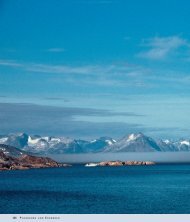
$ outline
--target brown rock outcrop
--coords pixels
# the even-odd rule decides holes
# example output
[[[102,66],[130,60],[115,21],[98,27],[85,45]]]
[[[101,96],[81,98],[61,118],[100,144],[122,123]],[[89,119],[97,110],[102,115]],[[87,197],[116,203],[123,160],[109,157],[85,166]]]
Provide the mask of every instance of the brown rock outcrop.
[[[50,158],[46,157],[40,157],[29,155],[23,155],[18,158],[12,157],[5,155],[1,150],[0,153],[0,170],[21,170],[34,168],[38,168],[57,167],[61,167],[72,166],[68,164],[60,164]]]
[[[154,165],[157,163],[150,161],[106,161],[97,163],[96,164],[95,166],[125,166],[140,165]]]
[[[25,166],[26,167],[38,168],[51,167],[59,167],[59,164],[55,161],[47,157],[39,157],[27,155],[24,155],[19,158],[18,159],[21,165]]]

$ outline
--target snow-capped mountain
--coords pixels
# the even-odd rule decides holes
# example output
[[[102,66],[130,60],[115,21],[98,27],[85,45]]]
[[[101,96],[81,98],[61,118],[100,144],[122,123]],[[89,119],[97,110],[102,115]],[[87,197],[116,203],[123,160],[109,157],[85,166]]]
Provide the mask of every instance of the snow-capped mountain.
[[[141,133],[133,134],[128,135],[117,141],[109,137],[101,137],[97,139],[90,141],[76,139],[72,139],[67,137],[60,137],[32,135],[28,135],[24,133],[18,134],[12,134],[0,136],[0,144],[3,144],[19,148],[23,151],[28,152],[39,154],[47,154],[82,153],[87,153],[110,152],[153,152],[162,151],[167,152],[186,151],[190,151],[190,140],[186,139],[182,139],[174,141],[172,140],[155,140]]]
[[[161,151],[160,147],[157,144],[152,138],[148,137],[141,133],[137,133],[139,134],[131,134],[127,136],[124,137],[116,143],[105,148],[105,152],[148,152],[157,151]]]
[[[28,139],[28,135],[24,133],[20,133],[16,134],[11,134],[3,136],[0,136],[0,144],[5,144],[19,148],[22,148],[27,145]]]
[[[107,146],[104,150],[104,152],[149,152],[160,151],[167,152],[186,151],[190,151],[190,140],[181,139],[176,141],[168,140],[153,140],[152,138],[148,137],[141,133],[137,133],[139,134],[131,134],[122,138],[123,139],[119,140],[114,144],[110,146]]]
[[[116,140],[113,139],[109,137],[100,137],[99,139],[93,140],[86,144],[84,147],[85,152],[101,152],[103,149],[104,148],[108,146],[112,145],[116,143]]]
[[[190,151],[190,140],[186,140],[182,139],[182,140],[175,142],[175,144],[178,148],[178,150],[183,151]]]
[[[175,146],[177,145],[172,141],[167,139],[168,140],[158,140],[157,143],[161,150],[162,151],[167,152],[180,151],[178,147],[179,146]]]
[[[0,144],[4,144],[14,146],[23,150],[27,152],[30,152],[40,154],[53,154],[74,153],[91,153],[100,152],[107,146],[114,144],[116,141],[111,138],[107,137],[102,137],[98,139],[90,141],[72,139],[67,137],[42,137],[38,135],[31,136],[24,133],[19,133],[21,134],[13,134],[2,136],[0,136]]]
[[[190,151],[190,140],[187,140],[181,139],[177,141],[165,140],[159,140],[157,143],[159,146],[161,150],[162,151],[166,151],[164,152],[169,151]]]

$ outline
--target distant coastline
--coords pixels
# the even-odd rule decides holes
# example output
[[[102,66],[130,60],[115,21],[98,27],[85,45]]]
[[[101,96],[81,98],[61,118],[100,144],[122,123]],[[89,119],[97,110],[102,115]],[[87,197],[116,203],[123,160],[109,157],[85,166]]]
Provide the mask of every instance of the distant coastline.
[[[90,163],[85,164],[85,167],[92,167],[101,166],[99,167],[109,166],[113,167],[114,166],[137,166],[150,165],[154,165],[157,163],[150,161],[104,161],[106,162]]]
[[[171,153],[169,154],[165,152],[161,154],[160,160],[163,161],[155,160],[154,156],[160,154],[160,152],[153,152],[149,153],[147,152],[135,153],[137,152],[129,153],[130,152],[124,153],[112,153],[90,154],[69,154],[71,155],[66,154],[55,156],[56,155],[47,156],[45,155],[43,156],[26,152],[15,147],[7,145],[2,145],[1,143],[0,148],[0,170],[23,170],[35,168],[41,168],[64,167],[68,167],[74,164],[83,164],[83,166],[126,166],[135,166],[153,165],[163,163],[167,163],[171,162],[171,158],[167,157],[167,155],[176,155],[177,153]],[[184,155],[187,159],[188,154],[178,153],[177,157],[173,163],[179,163],[179,161],[183,158],[178,155]]]

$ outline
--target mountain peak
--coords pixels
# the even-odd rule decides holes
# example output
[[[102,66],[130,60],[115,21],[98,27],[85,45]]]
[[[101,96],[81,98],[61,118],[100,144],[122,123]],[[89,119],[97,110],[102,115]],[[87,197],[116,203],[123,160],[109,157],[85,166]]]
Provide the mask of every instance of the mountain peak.
[[[134,133],[130,134],[127,136],[127,140],[128,142],[133,141],[140,137],[144,137],[144,133],[143,135],[140,131],[139,133]]]
[[[161,151],[159,147],[155,141],[151,138],[144,135],[144,134],[140,132],[138,133],[134,133],[127,135],[129,136],[124,137],[116,143],[110,146],[105,148],[105,152],[148,152],[157,151]]]

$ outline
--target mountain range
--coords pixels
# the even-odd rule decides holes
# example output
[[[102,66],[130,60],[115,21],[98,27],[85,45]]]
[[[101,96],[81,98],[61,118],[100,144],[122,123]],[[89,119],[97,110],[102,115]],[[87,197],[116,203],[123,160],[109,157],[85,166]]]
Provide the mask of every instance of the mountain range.
[[[172,140],[155,140],[152,138],[147,136],[142,133],[130,134],[118,140],[117,141],[109,137],[101,137],[97,139],[89,141],[85,140],[76,139],[72,139],[67,137],[57,137],[49,136],[29,135],[25,133],[14,133],[16,134],[1,135],[0,138],[0,150],[5,149],[5,145],[12,146],[11,150],[13,153],[17,152],[16,156],[20,156],[17,150],[15,152],[14,147],[19,148],[20,152],[24,152],[36,154],[62,154],[66,153],[70,154],[75,153],[96,153],[105,152],[103,153],[112,152],[160,152],[162,151],[167,152],[186,151],[190,151],[190,140],[186,139]],[[7,148],[7,152],[11,152]]]

